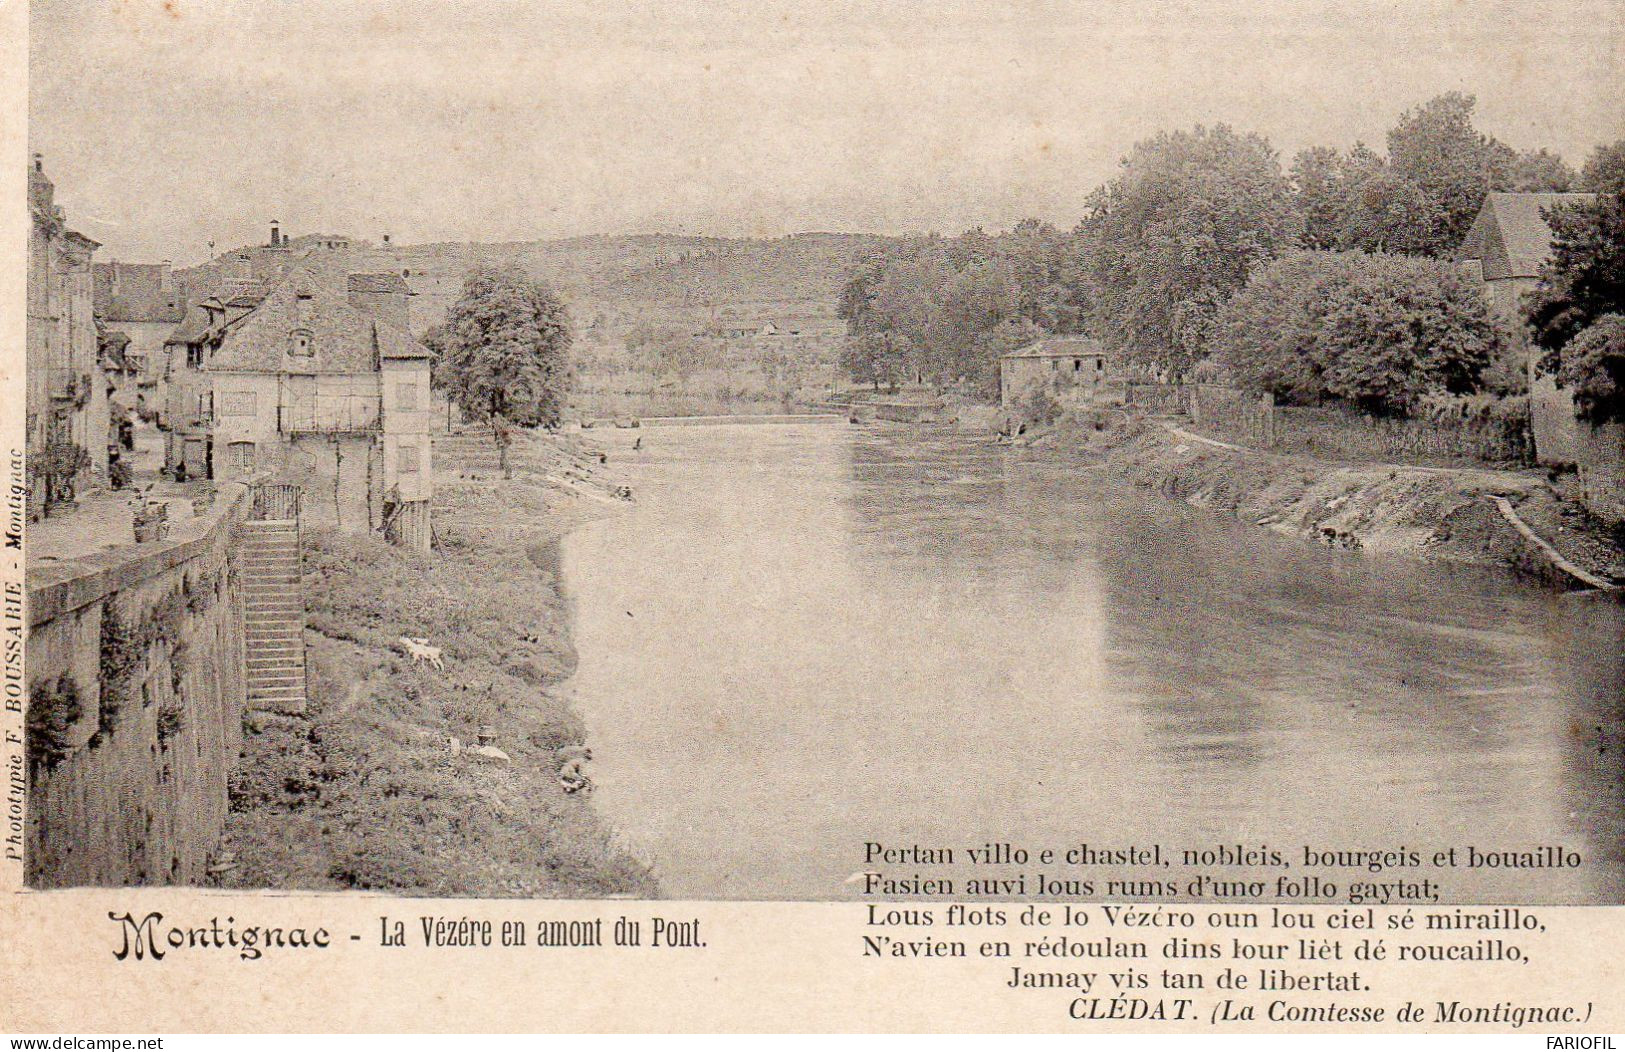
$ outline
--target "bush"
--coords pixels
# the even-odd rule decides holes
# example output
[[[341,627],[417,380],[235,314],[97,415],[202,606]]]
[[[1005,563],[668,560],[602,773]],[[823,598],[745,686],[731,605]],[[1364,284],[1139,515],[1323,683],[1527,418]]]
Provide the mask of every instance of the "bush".
[[[1409,415],[1429,394],[1469,394],[1481,390],[1484,373],[1504,343],[1483,296],[1448,263],[1411,257],[1358,253],[1298,253],[1260,270],[1225,308],[1217,322],[1215,342],[1219,360],[1244,388],[1270,393],[1285,404],[1313,404],[1332,398],[1377,415]]]
[[[1572,390],[1579,417],[1591,423],[1625,422],[1625,315],[1613,313],[1604,315],[1582,331],[1563,348],[1557,374],[1558,383]]]

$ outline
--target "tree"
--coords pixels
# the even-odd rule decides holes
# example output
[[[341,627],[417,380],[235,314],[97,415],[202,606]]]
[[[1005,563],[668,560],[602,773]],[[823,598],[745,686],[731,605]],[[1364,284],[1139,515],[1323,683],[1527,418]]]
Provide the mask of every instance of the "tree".
[[[1295,253],[1260,270],[1226,306],[1216,326],[1215,350],[1220,362],[1241,386],[1301,405],[1333,398],[1363,410],[1384,415],[1408,415],[1427,394],[1475,392],[1502,339],[1483,295],[1449,264],[1419,257],[1350,253]]]
[[[1092,195],[1081,231],[1093,299],[1088,326],[1111,348],[1133,363],[1181,373],[1202,356],[1213,317],[1228,296],[1242,287],[1252,270],[1296,245],[1302,225],[1274,150],[1264,138],[1222,126],[1162,134],[1134,146],[1116,179]]]
[[[1303,221],[1302,246],[1314,250],[1331,250],[1340,246],[1347,209],[1347,190],[1343,158],[1334,148],[1317,146],[1302,150],[1295,156],[1290,170],[1294,200]]]
[[[1601,317],[1582,331],[1564,348],[1557,378],[1559,385],[1571,389],[1579,418],[1595,424],[1614,422],[1625,423],[1625,315],[1611,313]]]
[[[467,417],[490,425],[504,476],[508,475],[507,451],[511,441],[510,427],[557,427],[570,377],[568,354],[573,338],[566,308],[548,285],[533,279],[520,267],[481,265],[468,274],[460,299],[451,307],[442,331],[434,336],[440,352],[436,371],[440,384]]]
[[[1390,168],[1419,186],[1435,213],[1425,243],[1426,253],[1443,257],[1454,251],[1490,190],[1508,186],[1519,157],[1510,147],[1477,131],[1472,124],[1475,97],[1451,91],[1403,113],[1387,136]]]
[[[1618,193],[1625,190],[1625,139],[1613,143],[1597,147],[1586,161],[1577,182],[1577,190],[1596,193]]]
[[[1517,156],[1504,189],[1516,192],[1569,192],[1577,180],[1576,173],[1560,156],[1543,148],[1523,152]]]
[[[1545,351],[1539,366],[1544,371],[1557,374],[1564,346],[1603,315],[1625,313],[1625,189],[1598,196],[1594,201],[1546,209],[1543,215],[1552,231],[1552,253],[1542,268],[1538,287],[1526,298],[1524,305],[1535,343]]]
[[[1382,253],[1426,254],[1431,246],[1433,233],[1439,222],[1439,211],[1422,188],[1412,180],[1385,166],[1380,166],[1349,187],[1337,248]]]
[[[1595,423],[1625,420],[1625,296],[1625,192],[1625,188],[1600,195],[1593,201],[1549,209],[1543,214],[1553,233],[1552,254],[1541,270],[1540,284],[1524,301],[1534,343],[1543,350],[1538,369],[1554,375],[1559,385],[1572,391],[1580,418]]]

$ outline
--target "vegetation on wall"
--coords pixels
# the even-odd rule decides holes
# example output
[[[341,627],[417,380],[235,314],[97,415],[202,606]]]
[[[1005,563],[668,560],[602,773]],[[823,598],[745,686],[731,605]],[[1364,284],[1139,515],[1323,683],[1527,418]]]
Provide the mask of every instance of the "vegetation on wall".
[[[31,769],[50,773],[70,751],[72,729],[83,714],[78,685],[71,676],[64,674],[56,678],[38,681],[31,687],[25,722],[26,748]]]

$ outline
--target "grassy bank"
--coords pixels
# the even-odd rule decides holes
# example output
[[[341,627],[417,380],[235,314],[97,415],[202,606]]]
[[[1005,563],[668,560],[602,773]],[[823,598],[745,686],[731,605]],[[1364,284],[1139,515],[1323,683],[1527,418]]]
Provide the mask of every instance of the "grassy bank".
[[[1054,442],[1097,455],[1117,474],[1172,499],[1233,514],[1240,519],[1325,546],[1421,558],[1503,566],[1559,587],[1575,587],[1575,582],[1505,520],[1490,497],[1503,497],[1535,532],[1575,564],[1605,578],[1625,579],[1625,557],[1616,532],[1589,518],[1578,506],[1561,499],[1539,474],[1467,468],[1448,469],[1372,464],[1331,464],[1306,457],[1221,448],[1173,433],[1154,421],[1107,413],[1108,427],[1067,427],[1057,432]]]
[[[230,886],[377,890],[423,895],[552,896],[656,895],[649,871],[619,846],[584,795],[565,795],[556,781],[558,747],[583,742],[583,727],[556,689],[574,668],[567,613],[559,588],[556,539],[563,526],[585,512],[583,499],[544,480],[557,463],[539,463],[539,439],[526,439],[514,480],[501,480],[448,458],[437,478],[437,551],[426,556],[407,552],[374,538],[329,532],[306,534],[304,571],[309,703],[305,717],[254,717],[231,788],[232,810],[223,846],[237,862],[220,880]],[[444,671],[410,661],[395,645],[401,635],[424,637],[444,651]],[[496,762],[447,746],[451,736],[474,746],[483,727],[512,762]],[[576,466],[581,459],[557,450],[556,460]]]

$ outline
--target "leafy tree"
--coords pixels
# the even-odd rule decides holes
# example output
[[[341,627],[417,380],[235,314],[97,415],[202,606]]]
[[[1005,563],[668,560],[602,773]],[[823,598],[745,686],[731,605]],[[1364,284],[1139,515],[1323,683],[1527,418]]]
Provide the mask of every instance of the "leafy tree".
[[[1480,377],[1500,346],[1501,336],[1482,293],[1451,264],[1417,258],[1370,255],[1357,261],[1344,281],[1332,284],[1322,327],[1316,338],[1328,393],[1362,409],[1384,415],[1408,415],[1425,395],[1438,391],[1461,395],[1478,390]]]
[[[1439,211],[1422,188],[1412,180],[1383,165],[1349,187],[1337,248],[1379,253],[1426,254],[1432,244],[1432,236],[1439,223]]]
[[[1577,190],[1598,193],[1618,193],[1625,190],[1625,139],[1597,147],[1586,161],[1577,182]]]
[[[1284,404],[1316,404],[1327,396],[1323,362],[1316,340],[1326,299],[1325,286],[1344,279],[1353,259],[1347,255],[1316,252],[1292,253],[1258,270],[1243,289],[1229,301],[1217,322],[1214,341],[1215,357],[1235,384],[1256,392],[1269,393]]]
[[[1294,158],[1290,171],[1294,199],[1303,222],[1302,244],[1306,248],[1317,250],[1332,250],[1340,246],[1347,208],[1347,188],[1343,157],[1332,147],[1317,146],[1300,151]]]
[[[1296,253],[1261,269],[1225,308],[1216,327],[1215,348],[1221,364],[1245,388],[1272,393],[1285,402],[1304,404],[1334,398],[1367,411],[1388,415],[1407,415],[1426,394],[1437,392],[1466,393],[1479,389],[1483,373],[1500,347],[1501,336],[1482,294],[1448,263],[1415,257],[1353,253]]]
[[[1592,423],[1625,422],[1625,315],[1611,313],[1600,317],[1565,346],[1557,373],[1558,383],[1572,391],[1579,418]]]
[[[1546,351],[1539,365],[1545,372],[1558,373],[1563,346],[1603,315],[1625,313],[1625,189],[1597,197],[1593,202],[1559,206],[1543,213],[1553,233],[1552,253],[1542,269],[1540,284],[1524,301],[1535,344]]]
[[[1091,196],[1081,232],[1092,299],[1090,328],[1131,363],[1182,372],[1202,356],[1214,314],[1229,295],[1242,287],[1252,270],[1295,245],[1303,225],[1291,198],[1291,188],[1267,139],[1220,126],[1163,134],[1134,146],[1117,178]]]
[[[520,267],[481,265],[468,274],[460,299],[451,307],[442,331],[434,337],[439,353],[436,372],[441,385],[467,417],[490,424],[504,475],[508,474],[507,451],[511,441],[510,427],[557,427],[570,377],[568,354],[573,337],[566,308],[547,284],[534,280]]]
[[[1540,285],[1524,301],[1534,341],[1544,351],[1538,365],[1541,370],[1555,375],[1558,384],[1572,391],[1580,418],[1596,423],[1625,420],[1625,323],[1620,316],[1625,315],[1625,192],[1625,187],[1591,201],[1547,210],[1544,215],[1553,232],[1552,253],[1542,269]]]
[[[1567,192],[1571,190],[1578,178],[1572,168],[1558,155],[1543,148],[1520,153],[1513,164],[1507,182],[1503,188],[1515,192]]]
[[[1446,256],[1456,248],[1490,190],[1508,186],[1519,157],[1510,147],[1476,130],[1472,123],[1475,97],[1450,91],[1404,113],[1388,134],[1389,167],[1418,186],[1434,210],[1424,249],[1431,255]]]

